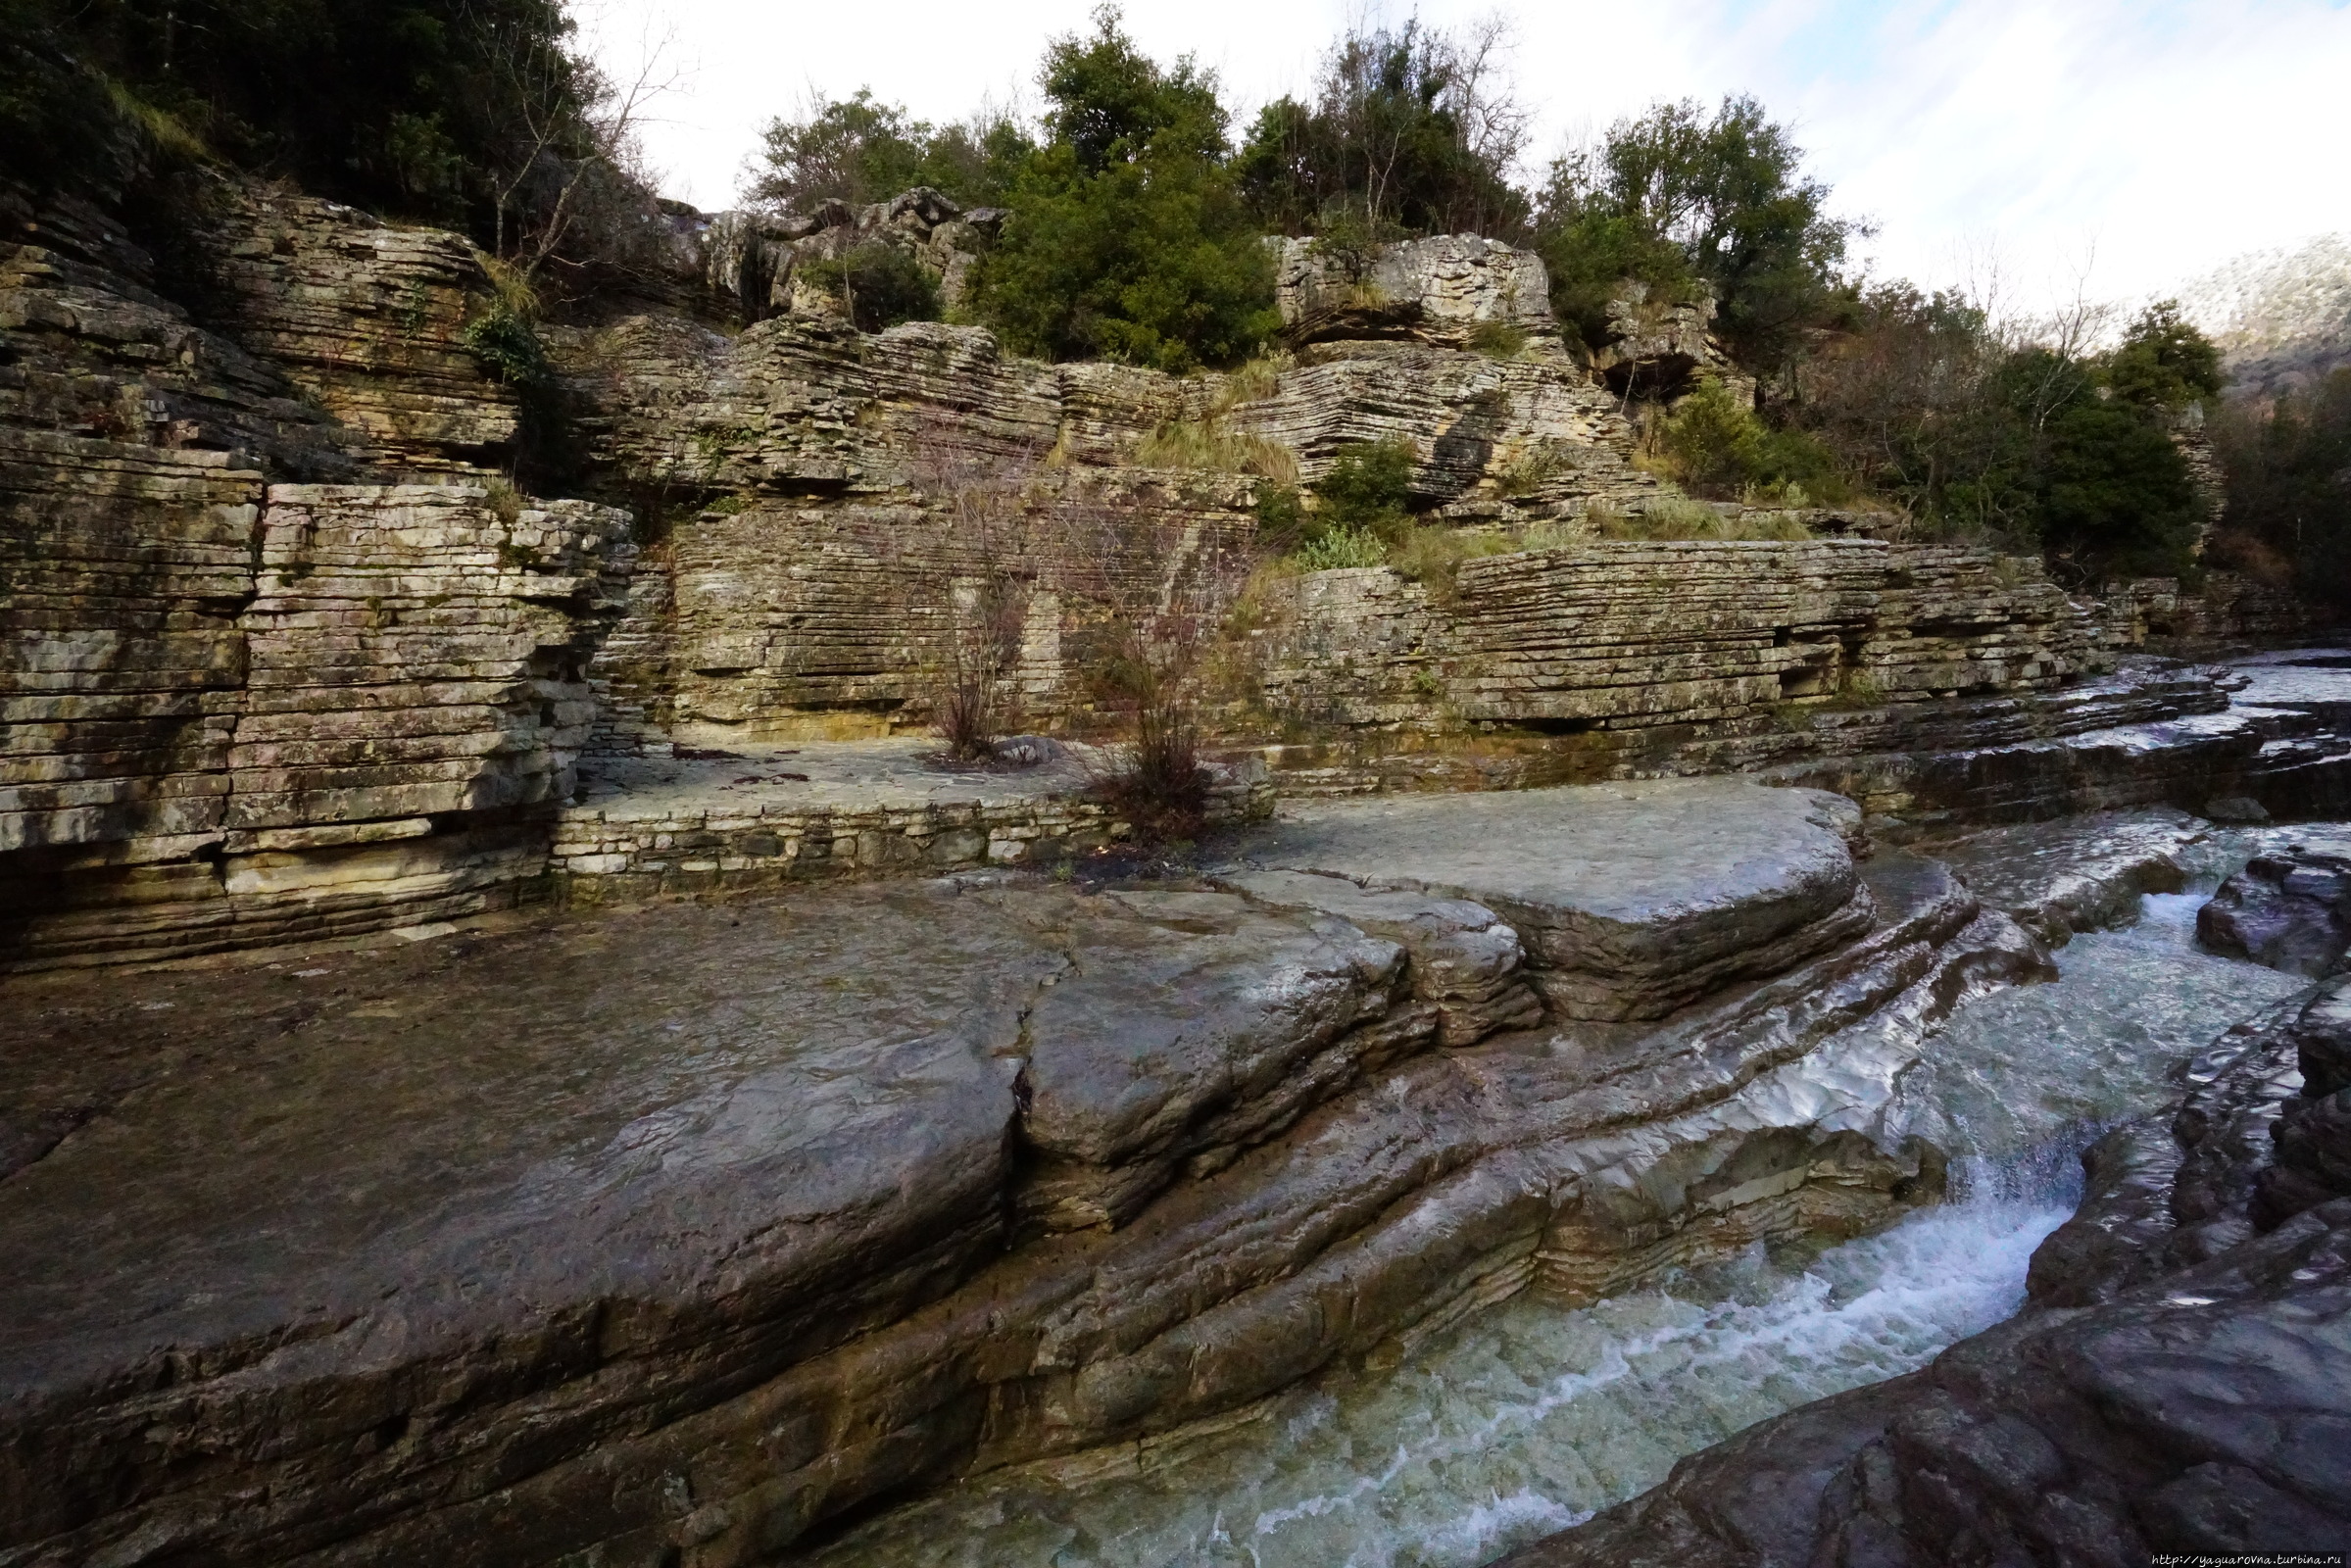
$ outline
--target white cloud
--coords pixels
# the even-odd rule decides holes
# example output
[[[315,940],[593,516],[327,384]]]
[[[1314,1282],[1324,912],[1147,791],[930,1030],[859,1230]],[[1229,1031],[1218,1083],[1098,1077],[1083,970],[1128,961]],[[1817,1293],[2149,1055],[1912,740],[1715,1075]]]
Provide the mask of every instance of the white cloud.
[[[1498,7],[1518,27],[1517,78],[1540,112],[1541,147],[1661,98],[1751,91],[1797,129],[1842,211],[1875,219],[1881,233],[1865,247],[1880,273],[1946,284],[1996,249],[2023,305],[2036,306],[2070,293],[2078,267],[2094,252],[2089,290],[2118,299],[2159,294],[2239,253],[2351,225],[2351,177],[2342,165],[2339,96],[2351,74],[2351,5],[2314,0],[1680,0],[1644,5],[1514,1]],[[606,0],[583,20],[615,70],[631,70],[650,27],[672,26],[690,86],[664,104],[648,141],[671,192],[710,208],[727,204],[759,125],[815,87],[838,95],[863,84],[930,119],[955,119],[986,99],[1024,95],[1046,37],[1087,25],[1088,0],[758,6],[738,0]],[[1244,106],[1305,83],[1320,48],[1357,7],[1333,0],[1286,7],[1249,0],[1129,0],[1128,26],[1152,54],[1198,53]],[[1420,15],[1443,25],[1495,11],[1493,0],[1429,0]]]

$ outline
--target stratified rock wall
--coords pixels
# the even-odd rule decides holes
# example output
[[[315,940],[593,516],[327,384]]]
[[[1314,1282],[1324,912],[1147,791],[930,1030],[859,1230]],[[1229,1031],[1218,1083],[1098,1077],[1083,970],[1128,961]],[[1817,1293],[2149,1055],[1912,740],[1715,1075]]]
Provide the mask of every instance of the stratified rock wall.
[[[586,502],[527,503],[494,474],[518,438],[518,403],[465,348],[465,326],[488,309],[486,273],[457,235],[390,226],[333,204],[208,175],[183,178],[161,229],[172,250],[167,267],[95,208],[0,192],[9,240],[0,256],[0,626],[9,650],[0,692],[0,966],[189,952],[441,920],[511,901],[545,868],[550,814],[596,718],[584,671],[595,632],[615,614],[634,552],[627,514]]]
[[[1344,725],[1437,724],[1462,720],[1620,728],[1744,718],[1806,700],[1900,701],[1910,697],[2042,690],[2114,665],[2093,625],[2031,560],[1863,539],[1790,543],[1597,543],[1465,562],[1443,596],[1381,567],[1320,573],[1298,580],[1275,613],[1281,631],[1267,645],[1263,699],[1273,710]]]
[[[252,475],[230,473],[237,502],[107,510],[86,529],[61,529],[35,585],[51,590],[56,618],[98,617],[106,626],[71,638],[45,631],[21,669],[5,734],[12,788],[0,961],[36,964],[145,952],[171,955],[445,919],[507,902],[546,865],[546,829],[526,825],[571,792],[571,765],[595,715],[584,672],[607,568],[627,564],[627,514],[580,501],[501,512],[480,486],[274,486],[254,506]],[[146,606],[88,593],[109,549],[178,569],[148,578]],[[156,625],[148,636],[122,636],[142,618]]]
[[[281,368],[303,397],[358,436],[372,468],[399,475],[491,473],[510,457],[520,430],[515,392],[487,376],[465,345],[464,328],[486,310],[490,281],[472,248],[460,236],[439,230],[389,225],[339,204],[242,182],[218,181],[205,188],[195,237],[211,308],[241,347]]]

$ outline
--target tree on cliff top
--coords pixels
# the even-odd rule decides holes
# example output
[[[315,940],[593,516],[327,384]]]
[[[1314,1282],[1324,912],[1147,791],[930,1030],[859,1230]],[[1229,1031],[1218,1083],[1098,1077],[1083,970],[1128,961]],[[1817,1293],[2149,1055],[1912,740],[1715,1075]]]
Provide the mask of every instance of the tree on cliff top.
[[[1015,120],[1002,112],[983,111],[963,122],[941,126],[912,119],[904,107],[877,101],[869,89],[861,88],[848,100],[814,99],[800,120],[773,119],[763,131],[759,171],[746,192],[752,201],[805,212],[831,198],[857,208],[926,184],[966,205],[996,205],[1034,144]]]
[[[2105,381],[2118,398],[2146,409],[2175,410],[2218,394],[2223,383],[2217,347],[2183,316],[2177,300],[2166,300],[2149,306],[2132,324],[2121,345],[2106,359]]]
[[[1637,277],[1672,289],[1703,281],[1719,300],[1721,328],[1742,360],[1757,366],[1777,365],[1793,352],[1803,330],[1837,314],[1846,246],[1863,226],[1829,215],[1830,187],[1802,172],[1803,152],[1753,97],[1728,97],[1711,113],[1692,101],[1658,104],[1641,116],[1616,122],[1598,143],[1556,159],[1538,206],[1537,243],[1553,274],[1554,309],[1587,332],[1604,327],[1607,295],[1619,277]]]
[[[1212,77],[1188,58],[1166,69],[1137,51],[1113,8],[1097,10],[1094,32],[1054,40],[1041,71],[1050,141],[1026,157],[1006,195],[1010,212],[1000,240],[981,260],[973,280],[973,311],[1017,351],[1057,359],[1101,357],[1176,371],[1242,359],[1276,327],[1270,260],[1226,165],[1226,117]]]
[[[1464,231],[1503,237],[1517,233],[1529,214],[1529,199],[1510,182],[1511,168],[1524,148],[1530,115],[1499,83],[1497,66],[1508,35],[1498,21],[1457,34],[1431,29],[1412,19],[1399,27],[1351,26],[1324,57],[1312,105],[1285,96],[1264,107],[1237,160],[1237,176],[1259,220],[1275,232],[1362,234],[1367,238]]]

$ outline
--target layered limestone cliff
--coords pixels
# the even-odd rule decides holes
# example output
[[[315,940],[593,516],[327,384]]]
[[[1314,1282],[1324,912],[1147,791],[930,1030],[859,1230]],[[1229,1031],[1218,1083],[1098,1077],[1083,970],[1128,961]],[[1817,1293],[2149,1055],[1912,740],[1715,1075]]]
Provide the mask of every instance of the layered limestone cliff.
[[[571,761],[594,728],[585,661],[632,553],[627,514],[584,501],[524,502],[493,472],[517,438],[516,403],[457,341],[488,286],[469,249],[449,234],[390,228],[334,205],[209,178],[183,193],[168,270],[104,214],[76,203],[39,212],[12,198],[0,299],[0,569],[11,657],[0,674],[0,946],[13,963],[171,954],[445,920],[511,901],[543,856],[531,822],[572,792]],[[201,302],[201,316],[162,292],[168,286]]]
[[[1291,350],[1226,375],[1020,361],[981,328],[929,322],[859,333],[804,270],[864,244],[897,244],[949,280],[994,221],[928,194],[787,220],[677,214],[678,270],[657,304],[544,332],[558,375],[532,413],[467,350],[468,332],[498,310],[488,274],[462,240],[248,183],[193,175],[134,233],[92,206],[6,197],[11,245],[0,267],[0,480],[11,647],[0,822],[10,961],[42,962],[425,923],[541,891],[550,872],[647,859],[635,828],[572,833],[554,814],[581,787],[572,760],[927,733],[940,693],[978,636],[998,640],[1015,727],[1100,733],[1111,656],[1146,646],[1203,672],[1213,742],[1286,788],[1463,787],[1761,767],[1862,793],[1874,806],[1920,797],[1916,753],[2197,715],[2226,705],[2217,689],[2142,672],[2112,693],[2081,684],[2141,645],[2199,650],[2288,634],[2292,612],[2239,586],[2196,599],[2145,582],[2101,605],[2070,603],[2032,563],[1849,538],[1785,545],[1575,543],[1475,561],[1418,583],[1378,569],[1251,582],[1261,487],[1316,478],[1349,442],[1401,441],[1422,521],[1574,539],[1591,503],[1640,510],[1660,488],[1634,465],[1628,402],[1722,369],[1698,307],[1626,298],[1616,336],[1590,355],[1561,341],[1532,255],[1459,235],[1348,255],[1292,241],[1278,257]],[[920,862],[987,815],[969,791],[889,834],[921,852],[829,858],[833,868]],[[1057,840],[1087,810],[1039,785],[1037,806],[987,819],[1006,832]],[[602,500],[540,503],[508,478],[527,444],[543,486]],[[2182,776],[2218,779],[2204,740]]]

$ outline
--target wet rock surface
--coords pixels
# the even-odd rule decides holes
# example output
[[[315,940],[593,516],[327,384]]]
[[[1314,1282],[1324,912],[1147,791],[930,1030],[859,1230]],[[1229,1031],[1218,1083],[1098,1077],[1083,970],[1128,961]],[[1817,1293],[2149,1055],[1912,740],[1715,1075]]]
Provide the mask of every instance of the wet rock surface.
[[[1992,906],[2002,908],[2052,946],[2061,946],[2076,932],[2134,920],[2144,893],[2178,893],[2187,884],[2181,852],[2207,836],[2207,824],[2181,810],[2157,808],[2132,812],[2105,812],[2049,823],[2019,824],[1919,843],[1915,848],[1944,863]]]
[[[930,887],[839,895],[809,906],[662,911],[386,955],[325,956],[307,968],[144,978],[106,998],[33,989],[5,1062],[11,1170],[0,1194],[0,1248],[37,1265],[11,1271],[0,1338],[14,1441],[12,1541],[67,1534],[105,1514],[109,1540],[128,1527],[106,1499],[132,1492],[146,1525],[214,1508],[192,1452],[264,1444],[277,1496],[241,1524],[248,1550],[282,1551],[331,1532],[319,1510],[345,1507],[361,1522],[416,1504],[428,1472],[478,1463],[520,1423],[568,1446],[725,1393],[916,1306],[1001,1248],[1006,1205],[1025,1180],[1069,1208],[1070,1165],[1118,1187],[1122,1214],[1166,1182],[1178,1157],[1256,1143],[1364,1067],[1430,1044],[1433,1016],[1353,1041],[1390,1011],[1401,951],[1329,916],[1309,923],[1216,894],[1105,895]],[[1059,1175],[1025,1175],[1024,1146],[1059,1162]],[[226,1541],[193,1525],[181,1547]],[[154,1444],[159,1422],[195,1447]]]
[[[1602,1021],[1659,1017],[1734,979],[1771,974],[1867,929],[1873,906],[1855,871],[1848,837],[1859,834],[1858,814],[1846,801],[1817,792],[1766,788],[1738,780],[1670,780],[1455,798],[1421,797],[1303,807],[1239,846],[1239,858],[1254,868],[1321,874],[1381,891],[1409,891],[1470,901],[1495,910],[1518,930],[1531,957],[1530,978],[1557,1017]]]
[[[2091,1151],[2089,1197],[2035,1256],[2026,1312],[1954,1347],[1925,1370],[1798,1409],[1683,1461],[1662,1486],[1505,1560],[1519,1568],[1636,1564],[2143,1562],[2156,1552],[2341,1551],[2351,1543],[2351,1125],[2332,1075],[2351,1049],[2351,1016],[2341,980],[2226,1036],[2186,1068],[2188,1091],[2177,1114],[2131,1124]]]
[[[1341,883],[1311,899],[1270,873],[1219,890],[1159,885],[1095,893],[997,878],[556,920],[537,928],[284,965],[129,975],[97,993],[57,978],[19,980],[11,1002],[31,1029],[4,1054],[12,1173],[0,1187],[0,1246],[31,1265],[6,1283],[6,1557],[402,1563],[460,1549],[529,1563],[595,1548],[610,1562],[743,1563],[774,1554],[821,1519],[948,1474],[1164,1434],[1224,1416],[1340,1359],[1392,1354],[1483,1304],[1531,1286],[1578,1301],[1775,1237],[1854,1235],[1939,1191],[1935,1152],[1883,1136],[1884,1112],[1927,1024],[1978,991],[2043,972],[2032,939],[1925,861],[1875,872],[1874,929],[1596,1052],[1519,1033],[1465,1051],[1439,1043],[1521,1014],[1518,928],[1468,900]],[[1834,810],[1786,793],[1763,808],[1833,912],[1863,900]],[[1726,842],[1722,874],[1746,900],[1788,880],[1746,873]]]
[[[2259,856],[2227,880],[2198,914],[2198,939],[2211,951],[2315,979],[2338,966],[2351,945],[2351,844],[2327,848],[2295,844],[2277,854]]]

